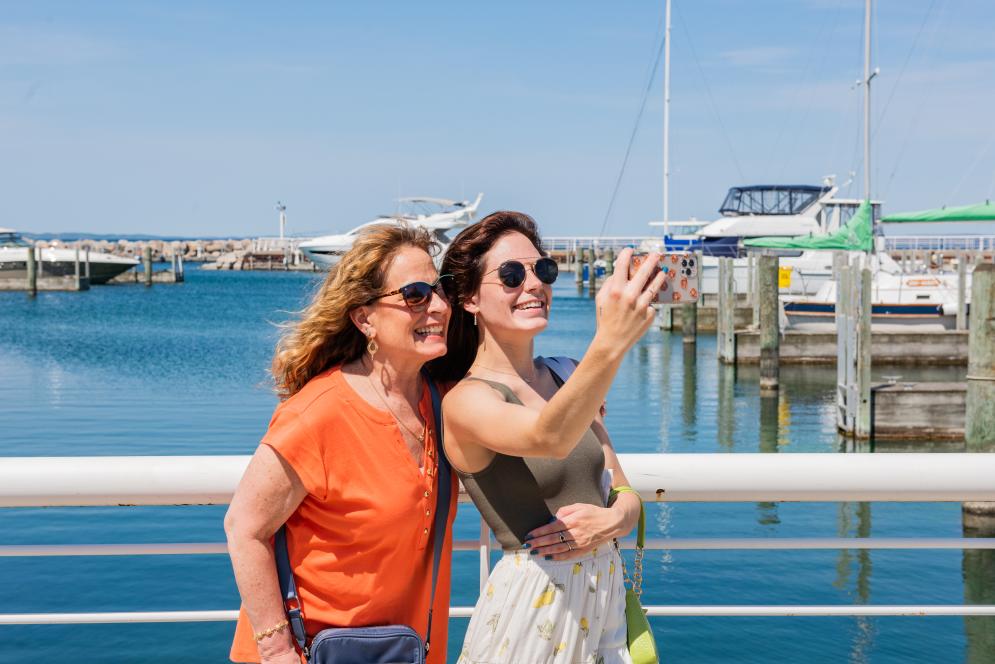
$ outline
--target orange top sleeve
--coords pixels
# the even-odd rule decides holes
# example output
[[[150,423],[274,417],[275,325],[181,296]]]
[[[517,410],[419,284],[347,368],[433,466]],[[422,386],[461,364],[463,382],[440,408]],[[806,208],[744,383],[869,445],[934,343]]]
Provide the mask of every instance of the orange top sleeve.
[[[308,494],[287,522],[288,549],[309,636],[328,626],[408,625],[425,636],[431,591],[437,460],[435,426],[427,387],[418,408],[428,425],[422,469],[411,455],[392,415],[370,405],[351,388],[337,368],[313,379],[297,394],[278,406],[262,442],[277,451],[297,473]],[[444,664],[446,657],[453,524],[457,494],[454,475],[442,479],[453,483],[448,523],[438,577],[428,664]],[[244,609],[240,613],[230,657],[237,662],[259,662],[259,657]]]

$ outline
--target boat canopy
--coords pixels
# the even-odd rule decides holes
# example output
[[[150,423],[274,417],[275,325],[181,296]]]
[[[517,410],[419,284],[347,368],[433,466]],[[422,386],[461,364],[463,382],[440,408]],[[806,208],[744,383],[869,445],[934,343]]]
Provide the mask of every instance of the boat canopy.
[[[775,248],[782,249],[871,251],[873,230],[871,202],[864,201],[847,223],[832,233],[825,235],[808,235],[789,238],[779,237],[764,237],[744,240],[744,245],[750,247]]]
[[[719,211],[724,216],[753,215],[799,215],[830,190],[829,188],[809,185],[753,185],[755,186],[734,187],[730,189]]]
[[[982,204],[954,207],[945,207],[937,209],[892,214],[881,219],[882,222],[894,223],[903,222],[970,222],[974,221],[985,222],[995,221],[995,205],[987,201]]]

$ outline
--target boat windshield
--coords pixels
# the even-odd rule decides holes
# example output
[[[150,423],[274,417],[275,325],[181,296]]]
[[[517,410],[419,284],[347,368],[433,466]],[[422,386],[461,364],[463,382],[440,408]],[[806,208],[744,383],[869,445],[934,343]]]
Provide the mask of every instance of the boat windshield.
[[[762,186],[734,187],[730,189],[719,211],[724,216],[753,215],[795,215],[803,212],[829,191],[829,188],[805,185],[791,186]]]
[[[0,232],[0,248],[19,248],[31,246],[31,244],[20,237],[17,233],[9,232]]]

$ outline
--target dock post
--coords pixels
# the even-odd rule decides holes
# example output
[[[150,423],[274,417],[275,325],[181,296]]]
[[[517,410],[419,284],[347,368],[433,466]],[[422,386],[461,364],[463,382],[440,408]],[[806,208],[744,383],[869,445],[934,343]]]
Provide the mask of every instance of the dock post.
[[[589,251],[589,264],[588,283],[589,295],[591,298],[595,297],[597,290],[597,278],[595,264],[597,257],[596,249],[592,247]]]
[[[184,273],[183,256],[181,252],[177,257],[177,264],[178,268],[177,281],[178,283],[184,281]]]
[[[735,311],[736,301],[733,276],[734,264],[732,258],[722,257],[719,261],[718,306],[717,317],[717,333],[718,357],[720,362],[728,364],[734,364],[736,360],[735,355]]]
[[[758,329],[760,324],[760,280],[759,260],[754,253],[750,255],[754,257],[754,268],[750,280],[749,288],[751,293],[750,297],[752,306],[752,322],[751,324],[754,329]]]
[[[967,265],[966,254],[960,253],[958,257],[957,275],[958,275],[957,297],[956,330],[967,330],[966,290],[966,275]]]
[[[759,290],[758,294],[759,304],[760,351],[760,391],[774,391],[779,389],[779,342],[780,338],[779,319],[779,291],[778,282],[779,260],[776,255],[760,255],[758,269]]]
[[[656,308],[656,324],[659,330],[673,331],[673,305],[658,305]]]
[[[81,266],[79,245],[75,245],[74,260],[74,288],[78,291],[81,287]]]
[[[970,320],[967,383],[965,432],[966,451],[971,452],[995,452],[995,264],[988,263],[977,266],[972,277],[972,315]],[[962,506],[963,522],[965,530],[979,531],[995,535],[995,502],[964,502]]]
[[[752,306],[756,299],[756,295],[753,289],[755,281],[756,261],[756,255],[752,252],[747,255],[747,276],[746,289],[747,303]]]
[[[35,297],[37,294],[37,266],[35,253],[36,249],[33,245],[28,248],[26,265],[27,279],[27,290],[29,297]]]
[[[84,264],[85,270],[84,274],[88,281],[91,277],[90,252],[90,248],[88,245],[84,252],[85,260]]]
[[[604,258],[606,265],[606,277],[609,277],[613,275],[614,269],[615,254],[613,248],[607,248],[604,254]]]
[[[855,287],[859,295],[859,308],[856,312],[856,359],[857,363],[856,372],[859,400],[857,405],[856,436],[863,439],[870,438],[871,428],[871,389],[872,311],[872,275],[868,261],[862,261],[858,258],[855,274]]]
[[[143,258],[144,282],[146,287],[151,287],[152,283],[152,251],[151,246],[145,246],[143,250]]]
[[[583,266],[585,258],[585,250],[578,247],[576,250],[574,257],[574,264],[575,282],[577,287],[578,293],[581,293],[583,289]]]

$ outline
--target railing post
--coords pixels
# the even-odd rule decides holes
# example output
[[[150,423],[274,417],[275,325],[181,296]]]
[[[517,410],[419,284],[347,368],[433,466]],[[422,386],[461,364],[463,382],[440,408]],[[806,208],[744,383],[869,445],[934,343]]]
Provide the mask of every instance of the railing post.
[[[758,277],[759,281],[760,335],[760,390],[779,390],[779,342],[780,338],[779,319],[779,297],[778,278],[779,260],[776,255],[761,255],[759,259]]]

